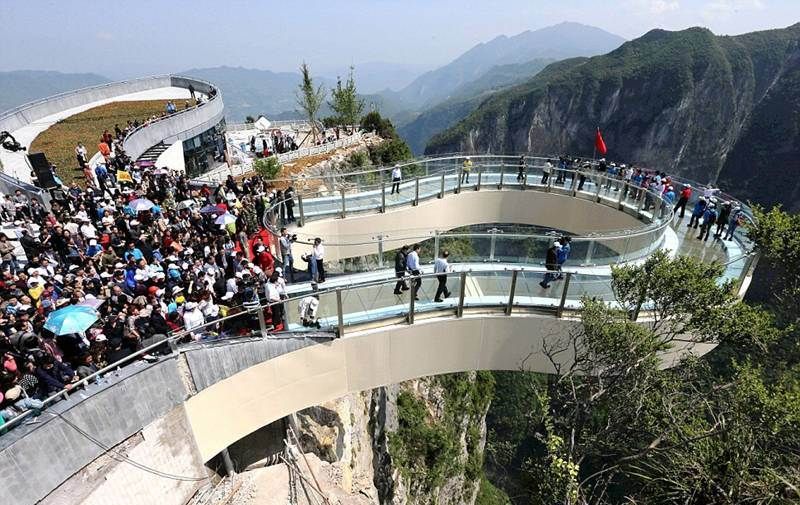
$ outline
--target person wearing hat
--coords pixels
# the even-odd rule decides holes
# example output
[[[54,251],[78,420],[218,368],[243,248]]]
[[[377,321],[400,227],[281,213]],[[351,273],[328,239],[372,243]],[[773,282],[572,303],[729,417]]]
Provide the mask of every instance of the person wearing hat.
[[[687,204],[692,194],[692,188],[691,184],[686,184],[682,190],[681,190],[679,198],[673,209],[674,214],[678,216],[678,210],[680,209],[679,219],[684,219],[685,209]]]
[[[205,321],[204,316],[197,303],[193,301],[188,301],[184,304],[183,313],[184,326],[187,331],[191,331],[203,325]],[[192,336],[194,340],[199,340],[202,336],[196,332],[192,332]]]
[[[471,157],[467,156],[463,162],[462,167],[460,179],[461,183],[469,183],[469,177],[473,166],[473,162],[471,161]]]
[[[317,282],[311,282],[312,293],[302,298],[298,306],[299,315],[301,322],[304,327],[313,327],[320,328],[321,326],[317,317],[317,314],[319,306],[319,296],[317,292],[318,288]]]

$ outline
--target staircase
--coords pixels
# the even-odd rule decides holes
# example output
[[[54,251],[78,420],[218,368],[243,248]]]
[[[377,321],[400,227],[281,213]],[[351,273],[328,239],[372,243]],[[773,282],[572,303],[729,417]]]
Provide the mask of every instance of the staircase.
[[[160,142],[146,150],[136,161],[140,162],[143,161],[150,161],[155,163],[159,156],[170,147],[171,144],[165,144],[164,142]]]

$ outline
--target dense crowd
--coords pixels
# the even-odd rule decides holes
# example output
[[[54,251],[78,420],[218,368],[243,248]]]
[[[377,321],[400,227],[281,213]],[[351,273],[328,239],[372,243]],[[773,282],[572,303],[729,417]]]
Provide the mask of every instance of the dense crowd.
[[[238,182],[231,177],[219,186],[193,185],[184,175],[161,168],[138,166],[129,160],[117,141],[106,130],[99,143],[114,149],[100,150],[105,159],[86,179],[85,189],[74,183],[55,192],[50,211],[19,191],[3,199],[1,215],[4,229],[0,237],[0,324],[3,361],[0,376],[0,423],[27,409],[40,407],[43,399],[104,367],[178,332],[186,332],[186,340],[249,333],[258,323],[255,315],[218,321],[226,315],[245,311],[244,304],[258,299],[276,301],[286,297],[286,279],[295,279],[292,252],[293,239],[284,229],[279,239],[260,225],[266,221],[276,228],[293,221],[294,189],[276,190],[258,176]],[[54,312],[72,306],[91,307],[98,320],[83,332],[53,331],[48,323]],[[265,313],[268,329],[280,330],[285,326],[280,308]],[[306,258],[317,279],[323,282],[321,240],[319,258]],[[88,170],[87,156],[76,153],[77,162]],[[312,306],[303,322],[315,325]]]

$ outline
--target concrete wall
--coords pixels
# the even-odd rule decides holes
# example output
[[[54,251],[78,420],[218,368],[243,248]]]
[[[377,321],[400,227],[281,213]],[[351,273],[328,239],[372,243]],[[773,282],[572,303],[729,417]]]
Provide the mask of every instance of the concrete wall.
[[[183,142],[179,141],[173,144],[158,157],[155,163],[157,167],[166,167],[172,170],[177,170],[185,173],[185,164]]]
[[[130,158],[135,160],[151,147],[163,141],[168,144],[188,139],[197,135],[217,125],[224,117],[224,105],[221,93],[217,93],[216,97],[198,107],[188,109],[151,123],[130,134],[125,140],[124,145],[125,152]]]
[[[42,499],[73,475],[106,451],[100,444],[106,447],[113,447],[137,433],[181,404],[187,396],[175,365],[175,358],[170,358],[151,366],[136,365],[125,368],[121,377],[108,377],[109,385],[93,386],[87,393],[77,392],[67,401],[60,402],[47,409],[34,424],[19,427],[0,437],[0,503],[32,504]],[[92,441],[64,421],[70,422],[97,440]],[[191,447],[193,441],[184,440]]]
[[[552,373],[552,366],[541,350],[545,341],[553,343],[581,324],[578,320],[557,319],[541,315],[518,315],[511,316],[477,315],[454,320],[450,317],[433,318],[410,325],[397,325],[348,334],[346,337],[306,348],[254,365],[201,391],[186,402],[187,411],[202,458],[207,461],[225,448],[251,433],[293,412],[356,392],[426,376],[471,370],[523,370]],[[677,356],[690,351],[700,356],[711,350],[713,345],[684,342],[664,356],[665,363],[672,364]],[[566,351],[561,357],[564,363],[573,358]],[[220,423],[219,412],[225,412],[225,423]],[[222,353],[217,359],[224,360],[229,357]]]

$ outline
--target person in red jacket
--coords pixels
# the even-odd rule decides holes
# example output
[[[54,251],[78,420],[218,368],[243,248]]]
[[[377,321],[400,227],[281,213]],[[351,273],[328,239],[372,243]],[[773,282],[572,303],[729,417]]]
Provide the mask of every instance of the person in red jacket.
[[[266,276],[270,276],[274,270],[274,258],[265,246],[261,245],[256,248],[256,259],[255,263],[261,268]]]
[[[680,213],[679,217],[682,219],[684,216],[686,206],[692,194],[692,188],[690,184],[686,184],[684,188],[680,193],[679,199],[674,207],[674,213],[677,214],[678,209],[680,209]]]

